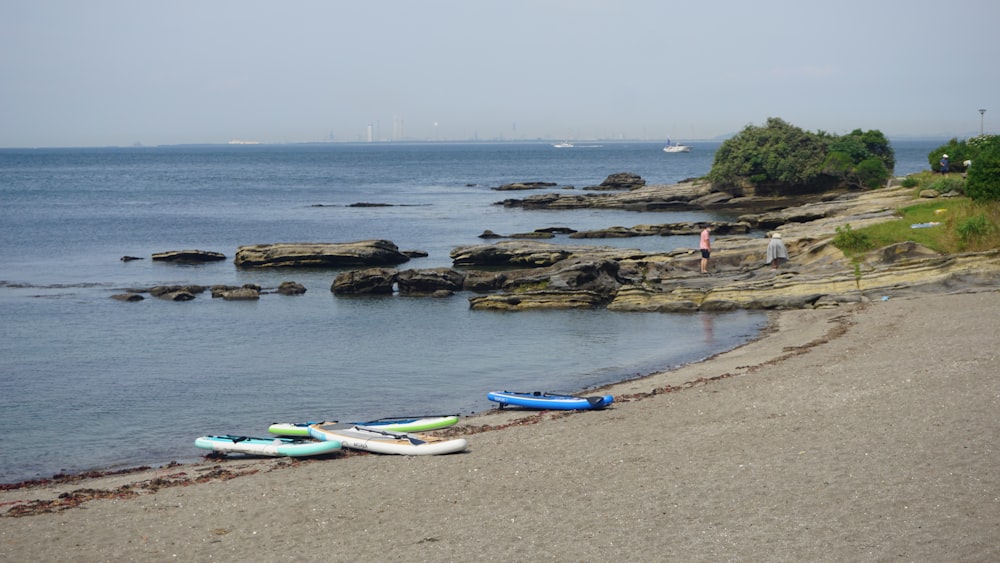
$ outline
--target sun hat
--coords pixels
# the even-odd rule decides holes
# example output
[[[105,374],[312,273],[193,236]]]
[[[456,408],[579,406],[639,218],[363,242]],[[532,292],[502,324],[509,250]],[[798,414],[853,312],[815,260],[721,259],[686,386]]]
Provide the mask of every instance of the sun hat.
[[[944,158],[948,158],[948,155],[947,154],[943,154],[942,158],[943,157]]]

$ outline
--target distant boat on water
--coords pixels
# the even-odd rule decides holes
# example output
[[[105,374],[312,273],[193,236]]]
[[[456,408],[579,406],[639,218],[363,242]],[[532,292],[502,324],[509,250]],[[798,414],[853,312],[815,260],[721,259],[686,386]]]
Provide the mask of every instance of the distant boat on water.
[[[553,144],[553,147],[558,148],[572,148],[575,146],[571,143],[566,141],[562,142]]]
[[[677,153],[690,152],[692,147],[671,142],[668,137],[666,146],[663,149],[664,152],[669,153]]]

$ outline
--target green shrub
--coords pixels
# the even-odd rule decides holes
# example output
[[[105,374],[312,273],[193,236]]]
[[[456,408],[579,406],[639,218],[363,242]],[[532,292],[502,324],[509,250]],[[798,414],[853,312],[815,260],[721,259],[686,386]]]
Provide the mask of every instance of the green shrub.
[[[915,187],[919,185],[919,181],[915,178],[911,176],[908,176],[903,179],[901,185],[906,188],[911,188]]]
[[[949,167],[951,171],[955,171],[959,169],[959,165],[967,159],[971,159],[973,155],[973,150],[968,146],[966,141],[953,138],[948,143],[937,148],[928,154],[928,161],[933,172],[941,172],[940,161],[944,154],[948,154],[950,163]]]
[[[965,192],[973,200],[982,202],[1000,200],[1000,141],[984,142],[984,146],[968,171]]]
[[[841,151],[835,151],[828,154],[822,166],[822,173],[833,176],[844,177],[853,169],[853,160],[849,154]]]
[[[857,164],[855,169],[855,173],[861,185],[868,188],[877,188],[885,184],[889,176],[889,172],[881,159],[872,157],[864,160]]]
[[[965,191],[965,182],[961,179],[957,177],[942,177],[933,181],[928,187],[942,194],[948,193],[954,191],[964,195]]]
[[[832,244],[846,254],[855,254],[865,252],[874,248],[874,243],[870,236],[866,233],[853,230],[849,224],[846,224],[842,227],[837,227],[835,236]]]
[[[738,135],[723,142],[716,152],[708,178],[717,188],[739,193],[744,188],[753,187],[758,195],[771,193],[781,195],[816,193],[835,187],[879,187],[887,180],[895,164],[894,150],[880,130],[864,131],[857,129],[843,137],[823,132],[807,132],[778,118],[768,118],[765,127],[747,125]]]
[[[967,243],[971,242],[975,239],[986,237],[990,232],[993,226],[984,214],[978,214],[963,220],[956,225],[956,231],[962,242]]]
[[[1000,148],[1000,136],[994,135],[979,135],[962,141],[954,138],[944,145],[939,146],[928,154],[928,161],[933,172],[940,172],[940,160],[944,154],[948,154],[950,163],[950,172],[969,172],[972,168],[966,169],[965,161],[977,162],[989,152]]]
[[[856,129],[849,134],[849,136],[860,140],[865,149],[863,156],[855,159],[855,162],[859,162],[869,158],[876,158],[883,164],[886,170],[890,171],[894,169],[896,161],[894,152],[889,141],[881,131],[877,130],[872,130],[864,131]]]
[[[766,126],[758,127],[748,125],[736,136],[723,142],[716,152],[712,168],[708,175],[713,184],[724,189],[740,188],[749,183],[758,187],[765,185],[781,187],[811,183],[817,176],[826,152],[826,143],[821,137],[808,133],[777,118],[768,118]]]

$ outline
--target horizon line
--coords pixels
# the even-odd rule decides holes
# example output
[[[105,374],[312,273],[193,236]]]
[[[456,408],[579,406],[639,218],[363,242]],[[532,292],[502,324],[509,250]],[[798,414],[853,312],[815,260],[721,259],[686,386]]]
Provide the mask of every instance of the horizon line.
[[[0,150],[69,149],[126,148],[157,148],[195,146],[238,146],[242,147],[306,145],[379,145],[402,144],[494,144],[517,143],[552,143],[563,142],[586,143],[655,143],[666,142],[657,139],[641,138],[615,139],[587,138],[544,138],[522,139],[485,139],[467,138],[465,139],[406,139],[360,140],[269,141],[235,140],[216,142],[185,142],[149,145],[138,142],[126,145],[53,145],[21,146],[1,146]],[[886,135],[888,140],[949,140],[953,138],[968,138],[980,136],[976,133],[967,136],[936,134],[918,134]],[[686,143],[720,143],[735,136],[735,134],[706,138],[685,140]]]

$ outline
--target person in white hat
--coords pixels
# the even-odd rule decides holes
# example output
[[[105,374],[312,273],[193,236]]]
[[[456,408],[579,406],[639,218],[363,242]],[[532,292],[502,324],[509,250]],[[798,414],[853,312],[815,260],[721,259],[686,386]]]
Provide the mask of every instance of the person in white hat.
[[[947,174],[949,171],[949,158],[947,154],[943,154],[939,162],[941,174]]]
[[[773,270],[777,270],[782,261],[788,261],[788,253],[779,233],[775,232],[771,236],[767,249],[766,256],[766,260],[770,263]]]

